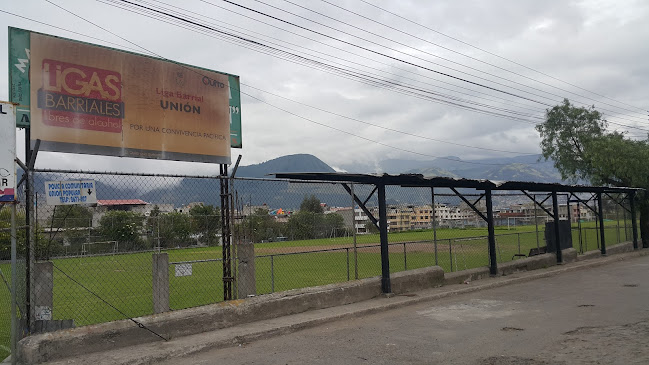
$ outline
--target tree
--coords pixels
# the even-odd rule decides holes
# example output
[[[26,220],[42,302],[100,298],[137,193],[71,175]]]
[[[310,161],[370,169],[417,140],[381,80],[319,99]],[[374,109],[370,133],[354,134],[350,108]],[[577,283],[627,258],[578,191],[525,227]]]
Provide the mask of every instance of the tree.
[[[327,236],[332,237],[344,236],[347,233],[345,229],[344,223],[344,219],[342,215],[335,213],[325,214],[322,224],[323,224],[322,230]]]
[[[242,231],[247,233],[247,234],[253,242],[269,241],[277,237],[282,235],[283,224],[277,222],[269,213],[267,209],[257,208],[251,215],[246,217],[243,222],[241,227]]]
[[[107,241],[117,241],[122,249],[122,246],[126,251],[141,248],[142,242],[140,237],[143,226],[144,216],[138,212],[114,210],[108,212],[102,216],[99,222],[99,232]]]
[[[324,211],[320,200],[313,195],[309,197],[305,196],[300,206],[300,212],[310,212],[318,214],[322,214]]]
[[[55,206],[50,225],[50,231],[46,238],[45,249],[47,253],[63,250],[66,240],[73,250],[78,248],[82,243],[87,242],[89,234],[92,227],[93,215],[92,211],[88,208],[80,205],[66,205],[62,206]]]
[[[193,233],[200,235],[200,241],[206,243],[209,245],[214,245],[218,243],[218,233],[220,230],[220,213],[218,208],[211,205],[205,205],[201,204],[193,207],[190,209],[189,214],[191,218],[192,232]]]
[[[626,187],[649,188],[649,166],[646,162],[649,158],[649,145],[647,140],[636,141],[625,138],[624,134],[617,132],[607,132],[608,123],[595,108],[574,107],[567,99],[561,104],[547,110],[545,122],[536,126],[542,139],[541,144],[543,158],[552,160],[564,179],[575,182],[580,179],[588,180],[595,185],[604,184],[617,187]],[[644,247],[649,247],[649,196],[644,192],[637,195],[640,212],[640,225]]]
[[[91,226],[93,214],[88,208],[80,205],[64,205],[62,206],[55,206],[51,222],[52,227],[56,228],[81,227],[87,227]]]
[[[165,213],[158,216],[159,230],[159,243],[161,247],[187,247],[192,243],[190,239],[191,229],[191,218],[186,214],[175,212],[171,212],[169,213]]]
[[[7,204],[0,207],[0,260],[9,260],[11,257],[11,206]],[[47,242],[44,237],[42,228],[37,224],[35,234],[35,255],[37,259],[48,259],[55,252],[48,251],[46,246]],[[26,250],[26,232],[24,228],[17,228],[16,233],[16,237],[17,253],[20,258],[25,258]],[[25,223],[25,213],[21,210],[17,210],[16,215],[16,224],[22,227]]]

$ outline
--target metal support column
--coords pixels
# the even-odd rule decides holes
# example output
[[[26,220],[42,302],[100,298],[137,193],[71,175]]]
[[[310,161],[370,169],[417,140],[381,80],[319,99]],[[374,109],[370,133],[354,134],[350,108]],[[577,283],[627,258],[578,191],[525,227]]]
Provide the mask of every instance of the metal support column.
[[[387,219],[386,196],[385,185],[381,184],[378,186],[379,220],[380,242],[381,259],[382,269],[382,275],[381,284],[382,292],[386,294],[391,293],[390,273],[389,262]]]
[[[562,251],[560,242],[561,242],[560,228],[559,219],[560,218],[557,193],[555,190],[552,194],[553,211],[554,225],[555,232],[556,248],[556,255],[557,263],[560,264],[562,263]]]
[[[490,275],[493,276],[497,275],[497,266],[496,245],[494,225],[494,221],[492,201],[492,190],[485,190],[485,199],[487,214],[486,218],[487,222],[488,232],[488,245],[490,268]]]
[[[599,226],[601,246],[600,245],[602,255],[606,255],[605,231],[604,224],[603,205],[602,194],[601,192],[597,193],[598,215]]]
[[[223,290],[224,300],[229,300],[233,299],[233,294],[232,285],[234,279],[232,273],[231,243],[230,208],[231,199],[230,198],[228,176],[228,166],[225,164],[220,164],[220,185],[221,219],[222,254],[223,272]]]
[[[633,245],[634,249],[638,249],[638,245],[637,224],[636,220],[635,201],[635,191],[633,191],[629,193],[630,210],[632,223],[632,229]]]
[[[354,271],[355,275],[354,276],[355,280],[358,280],[359,276],[358,275],[358,262],[357,239],[357,232],[356,223],[355,206],[356,202],[355,201],[354,183],[350,184],[352,203],[352,217],[353,239],[354,265]]]

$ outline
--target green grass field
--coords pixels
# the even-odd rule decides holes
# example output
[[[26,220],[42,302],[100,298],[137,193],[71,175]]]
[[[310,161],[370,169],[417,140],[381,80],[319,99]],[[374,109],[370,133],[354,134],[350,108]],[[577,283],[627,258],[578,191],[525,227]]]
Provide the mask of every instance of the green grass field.
[[[148,252],[119,255],[54,259],[54,303],[53,314],[55,319],[74,319],[75,325],[80,326],[152,314],[152,253]],[[351,237],[255,244],[256,258],[257,294],[342,282],[355,279],[355,263]],[[222,264],[219,260],[192,264],[192,276],[176,277],[174,265],[170,265],[170,306],[172,310],[193,307],[223,301]],[[447,272],[469,269],[488,265],[486,228],[437,229],[437,264]],[[436,261],[432,230],[389,233],[390,249],[390,271],[395,272],[435,265]],[[538,245],[534,226],[496,228],[498,262],[502,263],[515,259],[514,254],[525,254]],[[377,276],[382,272],[379,248],[363,248],[362,245],[379,243],[379,235],[359,235],[357,252],[358,278]],[[0,288],[0,359],[8,356],[10,320],[10,298],[8,289],[2,281]],[[203,260],[217,260],[221,258],[221,247],[168,250],[169,262]],[[598,249],[597,234],[594,223],[582,223],[581,240],[578,231],[573,230],[573,247],[584,252]],[[606,222],[606,245],[618,244],[617,222]],[[3,273],[9,281],[10,264],[0,264]],[[295,252],[319,248],[335,251],[300,253]],[[539,245],[544,246],[543,230],[539,234]],[[626,241],[622,229],[619,241]]]

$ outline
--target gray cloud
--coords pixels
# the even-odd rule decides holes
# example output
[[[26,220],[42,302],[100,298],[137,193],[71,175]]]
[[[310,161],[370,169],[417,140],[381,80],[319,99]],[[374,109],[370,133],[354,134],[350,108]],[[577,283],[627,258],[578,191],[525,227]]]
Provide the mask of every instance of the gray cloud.
[[[56,0],[59,4],[164,57],[177,61],[240,75],[244,92],[256,97],[242,96],[244,149],[232,151],[233,156],[243,154],[243,164],[252,164],[290,153],[311,153],[333,165],[348,165],[349,160],[368,163],[385,158],[405,158],[422,159],[452,155],[473,159],[512,155],[435,142],[384,130],[332,115],[255,90],[248,85],[323,109],[378,125],[446,141],[487,148],[523,152],[538,152],[538,138],[533,125],[490,116],[364,84],[280,59],[113,8],[98,2],[66,0]],[[386,1],[375,4],[415,21],[568,82],[617,100],[646,108],[649,67],[646,61],[649,54],[649,29],[646,25],[649,6],[645,1],[489,1]],[[302,3],[310,8],[426,52],[422,53],[359,31],[278,0],[271,4],[406,53],[395,52],[263,6],[252,0],[241,3],[302,25],[428,67],[516,93],[553,106],[564,97],[611,110],[605,113],[609,119],[646,128],[646,113],[560,82],[431,32],[358,1],[342,1],[337,4],[426,40],[416,39],[391,30],[318,1]],[[395,82],[411,84],[419,88],[494,107],[512,109],[542,117],[545,106],[465,83],[370,53],[267,19],[262,20],[342,49],[336,50],[197,1],[177,5],[214,19],[201,18],[218,26],[229,27],[225,22],[264,34],[263,42],[292,43],[332,55],[328,60],[362,69],[364,64],[379,70],[363,70]],[[39,158],[38,166],[43,167],[119,170],[213,174],[218,170],[210,165],[46,153]],[[26,0],[2,5],[2,9],[130,47],[136,47],[41,1]],[[3,24],[96,43],[103,43],[0,13]],[[433,57],[428,52],[527,85],[522,86]],[[268,103],[313,120],[348,132],[335,131],[276,109]],[[439,44],[498,66],[494,67],[434,46],[425,41]],[[559,90],[504,71],[498,67],[510,70],[569,91]],[[0,78],[0,99],[8,99],[6,78]],[[418,154],[413,154],[354,137],[351,133]],[[0,67],[8,69],[5,47],[0,50]],[[212,0],[215,4],[262,19],[225,3]],[[6,28],[1,28],[0,37],[7,39]],[[473,96],[451,92],[440,87],[456,90]],[[569,92],[583,95],[596,100],[577,97]],[[622,121],[620,117],[633,119],[638,122]],[[479,80],[468,73],[488,79]],[[646,134],[633,130],[634,135]]]

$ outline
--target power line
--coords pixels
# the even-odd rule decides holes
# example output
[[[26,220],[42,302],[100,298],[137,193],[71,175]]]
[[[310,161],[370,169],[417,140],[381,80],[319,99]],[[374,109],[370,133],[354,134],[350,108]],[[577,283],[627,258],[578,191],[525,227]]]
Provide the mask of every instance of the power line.
[[[342,130],[297,114],[269,103],[263,100],[253,96],[240,90],[241,93],[272,107],[315,124],[354,136],[358,138],[397,150],[422,156],[450,160],[456,162],[479,165],[486,165],[503,166],[508,164],[502,164],[484,163],[451,159],[449,158],[426,154],[394,146],[359,135]],[[49,0],[44,0],[72,15],[81,19],[117,37],[149,53],[157,56],[164,60],[172,61],[160,55],[121,36],[63,7]],[[194,69],[183,65],[182,66],[193,72],[199,72]]]
[[[285,40],[281,40],[277,38],[226,22],[222,20],[207,16],[157,0],[152,0],[200,17],[220,22],[221,24],[225,24],[262,37],[271,39],[319,54],[366,68],[384,73],[445,90],[469,96],[494,102],[500,102],[500,101],[444,87],[394,73],[369,66],[365,64],[340,57],[299,45]],[[213,4],[215,7],[247,18],[291,34],[346,53],[387,66],[396,68],[401,71],[413,74],[461,89],[468,90],[483,95],[491,96],[492,95],[453,84],[424,75],[419,74],[405,68],[402,68],[386,63],[355,53],[349,51],[303,35],[248,16],[244,14]],[[525,105],[524,104],[497,96],[492,96],[505,101],[509,104]],[[522,106],[519,108],[537,112],[545,112],[545,109],[533,109],[526,106]],[[329,60],[329,62],[342,65],[341,63]],[[224,27],[224,29],[231,31],[235,30]],[[278,43],[271,43],[276,45]]]
[[[392,48],[342,30],[338,29],[270,4],[261,0],[253,0],[269,7],[330,29],[353,37],[387,49],[402,54],[439,66],[444,67],[456,72],[467,75],[502,86],[511,88],[518,91],[529,93],[534,96],[557,102],[555,99],[508,85],[473,74],[430,61],[424,58]],[[446,61],[500,79],[507,81],[511,83],[563,99],[564,96],[547,91],[519,82],[478,69],[423,50],[412,47],[406,44],[342,21],[300,5],[284,0],[301,8],[315,13],[327,18],[354,28],[364,32],[414,50]],[[577,100],[576,102],[583,105],[588,104]],[[626,110],[627,109],[604,103],[602,104],[609,105]],[[629,121],[638,122],[627,118],[621,118]],[[580,96],[594,101],[598,101],[597,100],[582,96]],[[600,107],[601,110],[614,112]],[[229,3],[229,0],[221,0]],[[206,2],[206,0],[200,0]]]
[[[422,24],[418,23],[398,14],[371,3],[366,0],[359,0],[364,3],[411,23],[428,30],[478,50],[511,63],[542,75],[568,85],[593,94],[619,103],[625,105],[647,112],[647,110],[606,96],[584,88],[566,81],[560,79],[548,74],[502,56],[482,48],[461,40],[455,37],[451,36]]]
[[[484,84],[472,81],[440,71],[408,61],[353,43],[323,33],[294,23],[288,21],[249,7],[235,3],[229,0],[220,0],[222,1],[247,10],[296,27],[308,31],[337,41],[384,57],[416,67],[432,72],[464,82],[516,97],[546,106],[553,107],[553,106],[527,97],[489,86]],[[643,130],[644,129],[619,123],[611,122],[608,123],[619,125],[628,128]],[[486,80],[502,86],[508,86],[503,84],[489,80]],[[627,120],[633,122],[638,122],[626,119],[628,118],[617,117],[619,119]],[[205,0],[199,0],[205,3],[212,4]],[[517,88],[511,87],[512,89],[525,92]],[[387,48],[398,52],[399,51],[387,47]],[[128,2],[127,0],[119,0],[121,1]],[[532,95],[539,96],[539,95],[531,93]],[[484,80],[487,79],[477,77]]]
[[[301,61],[299,62],[313,62],[317,68],[326,68],[325,72],[331,72],[345,78],[351,77],[362,83],[380,87],[384,87],[398,93],[410,95],[430,101],[443,103],[459,107],[468,110],[522,122],[534,124],[534,122],[526,121],[518,117],[508,115],[464,105],[450,101],[432,97],[428,95],[422,95],[421,92],[430,93],[428,91],[405,86],[402,84],[387,80],[378,79],[374,77],[362,74],[352,72],[314,60],[264,44],[258,41],[251,40],[241,36],[219,30],[215,28],[189,20],[180,16],[123,0],[113,0],[114,1],[124,2],[134,6],[138,9],[159,14],[165,15],[173,19],[188,23],[188,24],[213,31],[223,35],[231,36],[237,41],[246,41],[251,43],[256,46],[264,47],[265,51],[269,51],[277,57],[287,59],[286,55],[291,62]],[[502,110],[504,109],[484,104],[478,104],[491,109]],[[275,54],[276,51],[283,52],[282,56]],[[477,103],[473,102],[463,101],[463,102],[476,105]],[[438,93],[432,93],[444,97],[449,97]],[[105,3],[110,0],[97,0]],[[542,118],[531,116],[530,117],[542,120]],[[153,18],[160,20],[158,16],[153,16]],[[122,9],[129,10],[120,6],[116,6]],[[269,54],[268,52],[261,51],[259,52]],[[511,111],[505,110],[505,112],[512,113]],[[513,112],[515,114],[522,114],[518,112]],[[307,65],[308,68],[314,65]],[[150,16],[148,12],[146,16]],[[168,23],[175,25],[175,23]]]
[[[220,0],[230,4],[244,9],[270,18],[293,26],[337,41],[387,58],[419,68],[448,77],[460,81],[468,83],[491,90],[540,104],[545,106],[552,107],[552,105],[545,103],[520,95],[496,88],[476,82],[456,76],[424,66],[405,60],[350,42],[344,40],[288,21],[243,5],[235,3],[229,0]],[[211,3],[205,0],[199,0],[210,5]],[[123,2],[128,0],[119,0]]]
[[[338,5],[326,0],[319,0],[325,3],[367,20],[398,32],[443,49],[473,60],[496,68],[518,76],[568,93],[577,96],[606,105],[635,113],[639,113],[632,110],[608,103],[605,103],[593,98],[579,94],[533,78],[497,65],[463,53],[448,47],[441,45],[391,26]],[[513,81],[460,63],[443,57],[438,55],[432,54],[393,40],[376,33],[368,31],[362,28],[334,18],[322,13],[300,5],[288,0],[282,0],[293,5],[320,15],[327,18],[354,28],[397,43],[417,50],[424,53],[429,54],[447,61],[456,64],[506,80],[520,85],[524,84]],[[562,97],[537,88],[529,87],[555,96]]]

